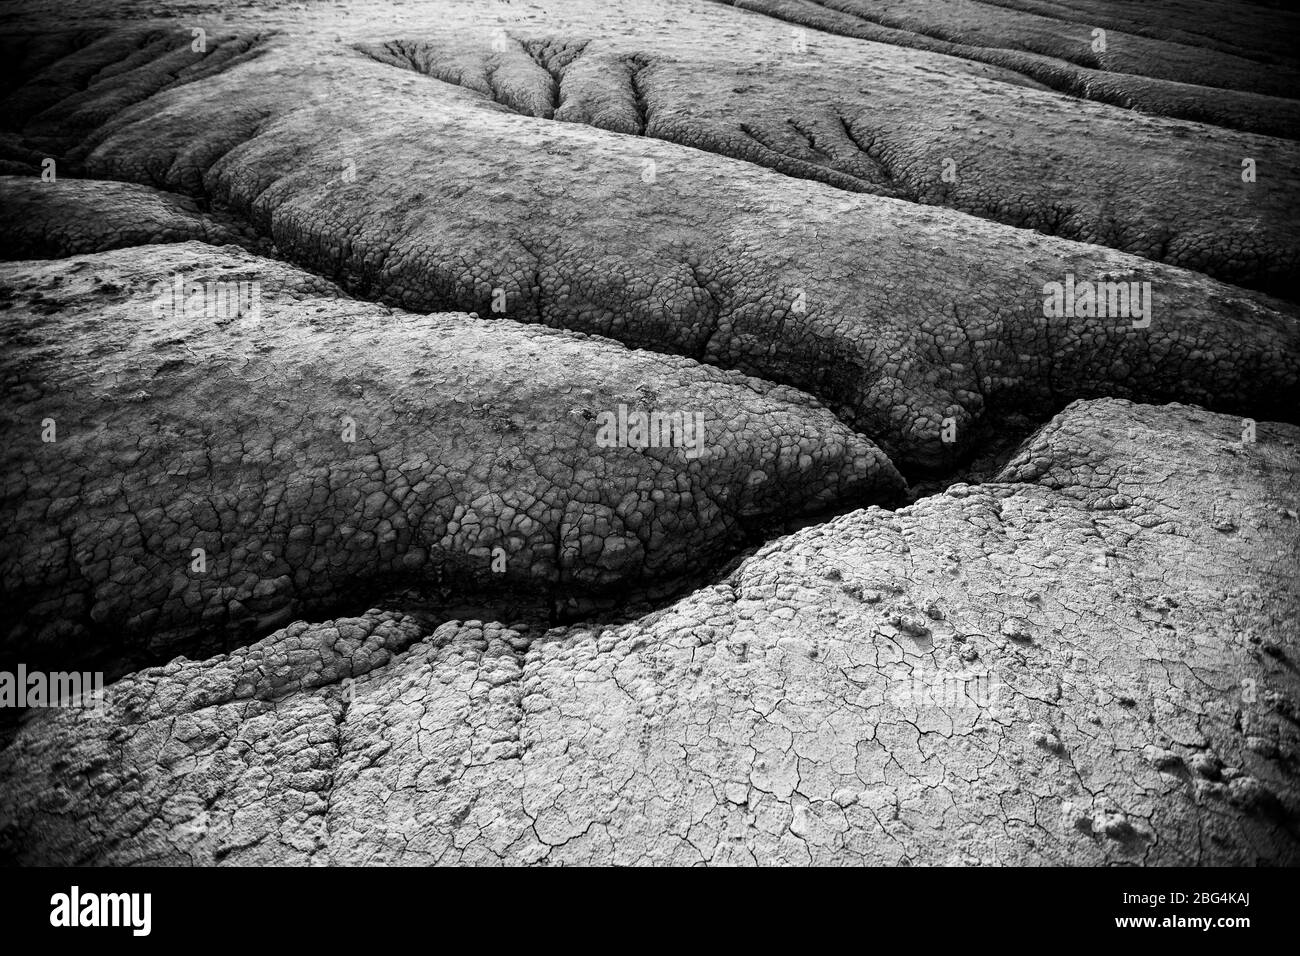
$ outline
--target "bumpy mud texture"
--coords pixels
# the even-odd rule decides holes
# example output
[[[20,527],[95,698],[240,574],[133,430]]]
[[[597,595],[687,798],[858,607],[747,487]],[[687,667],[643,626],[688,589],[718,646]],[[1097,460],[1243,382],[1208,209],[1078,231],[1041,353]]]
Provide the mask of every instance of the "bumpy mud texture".
[[[246,649],[204,663],[179,661],[118,682],[102,715],[61,714],[30,723],[0,758],[0,772],[14,783],[0,805],[3,850],[17,859],[124,863],[451,862],[1296,863],[1299,859],[1295,658],[1297,427],[1260,424],[1255,444],[1241,444],[1240,421],[1177,405],[1160,408],[1105,401],[1074,405],[1034,438],[994,484],[962,485],[893,514],[871,507],[771,543],[728,578],[645,620],[610,630],[521,633],[481,621],[447,623],[430,634],[390,614],[289,627]]]
[[[906,468],[943,469],[965,454],[991,408],[1014,403],[1048,413],[1074,398],[1108,394],[1150,401],[1193,400],[1217,409],[1282,419],[1300,402],[1300,334],[1293,307],[1177,268],[1099,247],[985,222],[947,209],[860,195],[754,168],[739,160],[587,126],[517,115],[460,86],[402,74],[344,45],[275,37],[261,41],[257,55],[113,113],[118,98],[112,76],[79,95],[79,109],[46,110],[23,127],[82,129],[69,117],[114,115],[68,151],[70,168],[86,175],[128,179],[208,198],[244,217],[295,262],[335,278],[352,292],[416,311],[457,309],[599,333],[639,347],[677,352],[810,391],[829,404]],[[1149,325],[1110,315],[1044,317],[1042,286],[1067,277],[1151,282]],[[1212,214],[1178,241],[1191,249],[1219,248],[1228,271],[1251,259],[1234,219]],[[1152,202],[1152,196],[1129,196],[1104,175],[1084,220],[1120,216],[1158,246],[1168,245],[1126,211]],[[1264,206],[1285,211],[1295,192],[1276,176]],[[943,422],[955,422],[956,442],[943,441]],[[1245,187],[1233,167],[1222,189]]]
[[[162,643],[212,630],[264,631],[343,593],[405,577],[425,581],[567,590],[673,577],[700,570],[742,540],[745,522],[898,494],[905,483],[882,453],[802,393],[681,358],[628,350],[616,343],[456,314],[416,316],[327,294],[329,284],[290,267],[242,253],[189,243],[0,268],[9,307],[3,314],[6,434],[1,584],[7,608],[5,656],[99,651],[110,641]],[[601,416],[620,409],[676,414],[668,447],[606,447]],[[243,313],[212,315],[213,299],[198,292],[216,282],[231,292]],[[181,276],[186,292],[175,298],[172,277]]]
[[[864,78],[861,58],[817,40],[815,54],[786,51],[776,62],[809,67],[793,83],[787,69],[756,70],[741,51],[672,43],[672,53],[626,38],[581,40],[516,32],[498,53],[469,31],[358,46],[375,59],[469,88],[519,113],[674,141],[846,189],[941,205],[1009,224],[1102,245],[1202,271],[1219,278],[1284,293],[1295,285],[1298,254],[1291,224],[1300,212],[1296,144],[1286,139],[1225,132],[1206,125],[1145,117],[1095,104],[1079,103],[1019,83],[1010,97],[1005,73],[882,51]],[[1243,155],[1271,169],[1263,188],[1245,188],[1239,177]]]
[[[1071,12],[1069,4],[1008,4],[1012,9],[999,11],[997,1],[947,5],[920,0],[882,4],[868,0],[719,0],[818,30],[944,54],[1003,67],[1065,94],[1160,115],[1205,121],[1238,129],[1256,129],[1296,136],[1298,73],[1293,52],[1268,41],[1271,30],[1294,31],[1294,19],[1276,11],[1255,10],[1235,4],[1227,15],[1220,4],[1202,3],[1196,11],[1168,9],[1154,16],[1161,23],[1156,39],[1131,29],[1129,5],[1080,3],[1087,11]],[[1234,51],[1213,48],[1228,19],[1239,21],[1228,28],[1243,44]],[[1181,42],[1168,42],[1174,32],[1182,32]]]
[[[0,711],[0,860],[24,863],[932,863],[1300,864],[1300,106],[1295,14],[1250,3],[1119,4],[1108,0],[624,0],[293,3],[159,6],[151,0],[20,1],[0,9],[0,586],[0,670],[102,668],[112,678],[103,708]],[[1068,302],[1064,289],[1122,282],[1141,308],[1120,313],[1118,290]],[[667,415],[668,429],[619,429],[622,412]]]
[[[66,179],[44,182],[28,177],[0,177],[0,203],[9,218],[0,239],[0,258],[11,260],[61,257],[155,243],[193,240],[222,244],[235,241],[240,235],[202,214],[193,201],[142,186],[123,183]]]

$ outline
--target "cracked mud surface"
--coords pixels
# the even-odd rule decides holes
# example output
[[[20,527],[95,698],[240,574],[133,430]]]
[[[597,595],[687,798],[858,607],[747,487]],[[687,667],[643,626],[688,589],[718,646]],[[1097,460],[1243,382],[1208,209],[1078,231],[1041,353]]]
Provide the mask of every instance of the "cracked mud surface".
[[[149,266],[141,270],[136,251],[0,268],[9,307],[2,328],[14,348],[5,361],[7,428],[43,414],[63,424],[65,446],[53,468],[38,435],[7,450],[3,509],[15,518],[3,537],[3,598],[20,622],[7,634],[5,651],[70,657],[119,642],[161,645],[209,630],[260,630],[375,579],[503,587],[593,591],[700,571],[742,537],[744,523],[901,494],[905,482],[882,453],[801,392],[678,358],[512,323],[451,314],[416,316],[340,297],[316,277],[270,261],[188,244],[143,249]],[[193,315],[171,313],[153,322],[139,316],[142,291],[176,274],[190,282],[260,280],[260,313],[196,329]],[[645,404],[707,409],[697,456],[679,448],[598,448],[599,410]],[[189,567],[193,547],[213,555],[202,574]],[[504,551],[504,568],[490,567],[494,548]]]
[[[0,312],[3,450],[0,454],[0,667],[106,671],[106,706],[0,711],[0,859],[26,864],[1300,864],[1300,314],[1296,303],[1300,62],[1285,39],[1296,17],[1268,6],[1184,0],[1157,9],[1097,0],[825,0],[404,4],[155,4],[93,0],[71,11],[32,1],[0,11]],[[1051,313],[1045,293],[1065,278],[1148,287],[1144,320],[1092,306]],[[652,443],[606,427],[630,410],[678,416]]]
[[[617,628],[519,632],[488,621],[450,622],[429,633],[391,613],[288,627],[245,649],[203,662],[178,660],[115,683],[106,715],[63,714],[19,732],[0,763],[14,787],[3,800],[3,848],[20,859],[110,863],[532,863],[1297,863],[1297,694],[1292,623],[1299,607],[1295,499],[1299,428],[1268,425],[1244,453],[1233,421],[1189,407],[1103,401],[1073,405],[1037,435],[991,484],[961,485],[894,513],[870,507],[771,543],[724,580],[640,621]],[[923,675],[962,676],[988,703],[953,695],[940,707],[916,706],[902,691]]]

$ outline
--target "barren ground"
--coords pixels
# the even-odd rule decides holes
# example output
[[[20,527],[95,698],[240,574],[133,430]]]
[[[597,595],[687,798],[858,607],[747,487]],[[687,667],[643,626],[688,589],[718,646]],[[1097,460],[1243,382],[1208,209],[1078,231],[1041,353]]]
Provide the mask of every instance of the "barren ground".
[[[0,859],[27,864],[1295,864],[1300,861],[1300,243],[1300,80],[1295,15],[1262,3],[1195,0],[1139,7],[1107,0],[811,0],[562,2],[92,3],[13,3],[0,12],[0,424],[0,672],[98,670],[109,678],[103,706],[0,710]]]

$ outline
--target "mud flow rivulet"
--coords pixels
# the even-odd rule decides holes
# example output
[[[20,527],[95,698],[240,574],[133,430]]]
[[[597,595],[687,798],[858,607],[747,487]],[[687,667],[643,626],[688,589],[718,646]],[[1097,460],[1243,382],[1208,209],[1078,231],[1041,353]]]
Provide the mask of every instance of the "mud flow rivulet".
[[[1300,864],[1300,242],[1300,71],[1291,12],[1211,0],[1167,9],[1106,2],[662,2],[286,4],[164,9],[130,0],[91,0],[71,10],[25,1],[0,12],[0,370],[0,861],[24,864]]]

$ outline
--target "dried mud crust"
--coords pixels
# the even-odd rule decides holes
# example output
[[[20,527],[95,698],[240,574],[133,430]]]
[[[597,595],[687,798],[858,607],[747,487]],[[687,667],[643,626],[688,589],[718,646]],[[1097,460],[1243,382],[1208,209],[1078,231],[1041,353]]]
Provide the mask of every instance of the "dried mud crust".
[[[0,323],[9,346],[1,363],[6,399],[0,583],[7,607],[4,653],[73,654],[145,641],[157,653],[174,641],[209,633],[255,634],[337,597],[402,581],[590,593],[699,572],[744,542],[746,526],[761,519],[897,498],[905,484],[885,455],[802,393],[682,358],[629,350],[611,341],[456,314],[414,315],[341,297],[321,279],[238,250],[183,242],[43,263],[0,265],[6,297]],[[677,445],[604,447],[600,429],[620,409],[678,415]],[[193,315],[200,298],[171,299],[174,275],[189,284],[259,282],[256,314]],[[46,421],[54,420],[56,441],[43,441]],[[205,550],[203,570],[193,568],[195,548]]]
[[[1285,295],[1294,287],[1299,254],[1290,225],[1300,207],[1300,186],[1293,172],[1300,149],[1288,139],[1226,131],[1210,125],[1147,116],[1014,83],[1008,75],[944,57],[909,57],[871,43],[870,67],[826,48],[819,37],[801,54],[784,48],[764,65],[744,48],[690,45],[681,37],[555,36],[519,29],[492,45],[470,29],[356,45],[375,60],[470,89],[516,113],[676,142],[845,189],[951,208],[990,220],[1111,248],[1204,272],[1216,278]],[[1243,156],[1268,169],[1268,176],[1246,185],[1240,178]]]
[[[1010,70],[1063,94],[1143,112],[1295,137],[1300,129],[1296,101],[1300,73],[1293,53],[1278,46],[1274,30],[1295,31],[1295,16],[1278,10],[1253,12],[1234,5],[1241,26],[1229,29],[1245,42],[1229,50],[1211,37],[1182,33],[1183,43],[1171,39],[1180,26],[1220,34],[1227,16],[1208,3],[1189,18],[1187,10],[1162,9],[1148,15],[1156,37],[1125,29],[1127,4],[1095,5],[1075,18],[1061,8],[1029,10],[1027,4],[972,3],[959,5],[918,0],[882,3],[859,0],[713,0],[815,30],[955,57]]]
[[[10,90],[0,107],[13,140],[1,154],[30,169],[44,155],[60,155],[122,108],[287,47],[295,65],[317,61],[342,79],[350,68],[338,58],[356,48],[383,61],[471,89],[520,113],[671,140],[850,189],[912,199],[1205,271],[1215,277],[1282,295],[1294,287],[1298,255],[1290,229],[1297,210],[1295,62],[1261,50],[1286,27],[1246,23],[1232,51],[1213,49],[1213,38],[1167,43],[1111,30],[1105,68],[1091,69],[1055,59],[1039,81],[998,62],[1031,54],[974,45],[954,46],[911,32],[875,27],[845,36],[723,5],[625,4],[611,11],[589,4],[567,4],[562,15],[528,15],[488,3],[468,3],[432,13],[330,19],[324,10],[277,19],[270,4],[211,30],[206,54],[192,52],[189,33],[172,23],[71,29],[64,23],[47,34],[11,36]],[[1153,79],[1116,67],[1121,58],[1155,69],[1161,61],[1144,43],[1174,51],[1170,61],[1203,68],[1221,55],[1236,61],[1239,84],[1207,85]],[[1093,61],[1091,28],[1065,17],[1048,33],[1061,54]],[[830,6],[799,2],[777,12],[788,17],[850,18]],[[1027,23],[1033,14],[977,4],[975,20],[1003,15]],[[1249,156],[1262,171],[1255,183],[1240,183],[1241,162]],[[1167,36],[1196,21],[1184,12],[1159,25]],[[1173,97],[1192,105],[1165,115],[1159,101]],[[347,132],[364,137],[369,125],[362,111]],[[1201,24],[1205,32],[1226,36],[1221,18]],[[962,16],[951,4],[928,4],[940,16]],[[1132,85],[1155,84],[1165,92],[1145,98]],[[1236,91],[1236,86],[1273,88],[1276,97]],[[347,101],[346,80],[335,97]],[[1014,45],[1015,30],[1000,35]]]
[[[516,115],[468,90],[411,76],[394,87],[394,70],[348,48],[324,49],[271,38],[254,57],[121,110],[69,152],[80,174],[141,182],[203,198],[242,218],[292,262],[336,280],[351,292],[415,311],[461,310],[608,336],[632,346],[677,353],[811,392],[878,445],[904,470],[943,470],[972,452],[971,437],[992,408],[1018,406],[1045,416],[1074,398],[1108,394],[1149,401],[1183,400],[1272,420],[1293,415],[1300,381],[1300,327],[1292,305],[1167,264],[886,197],[856,195],[663,141],[638,140],[613,131]],[[1112,316],[1044,318],[1043,284],[1080,279],[1149,282],[1155,297],[1149,326]],[[956,441],[943,439],[946,418],[956,427]]]
[[[304,5],[262,0],[224,17],[219,5],[90,0],[75,9],[29,0],[0,11],[0,174],[5,231],[0,263],[0,429],[0,665],[103,666],[114,677],[104,711],[34,711],[0,726],[0,860],[24,863],[1300,863],[1297,425],[1300,343],[1296,304],[1298,60],[1282,38],[1295,16],[1250,5],[1226,20],[1203,0],[1139,9],[1102,0],[603,2]],[[623,406],[704,415],[704,449],[602,447],[596,419]],[[1150,282],[1150,324],[1098,315],[1044,316],[1046,282]],[[208,316],[156,307],[175,280],[259,284],[255,314]],[[559,628],[556,607],[619,610]]]
[[[253,242],[257,239],[206,214],[190,198],[162,192],[150,187],[128,183],[67,179],[43,182],[33,177],[0,176],[0,206],[7,216],[4,231],[0,235],[0,260],[59,258],[126,247],[168,242],[198,241],[218,245],[236,242]]]
[[[1162,864],[1295,863],[1300,859],[1296,767],[1297,459],[1298,428],[1260,422],[1255,443],[1241,443],[1241,421],[1183,406],[1152,407],[1107,400],[1073,404],[1028,443],[996,483],[957,486],[893,514],[871,507],[770,543],[728,578],[650,616],[619,628],[519,632],[488,621],[448,622],[430,633],[393,613],[290,627],[232,655],[145,670],[111,686],[105,714],[47,713],[28,722],[0,757],[2,852],[20,862],[135,863],[1133,863]]]

